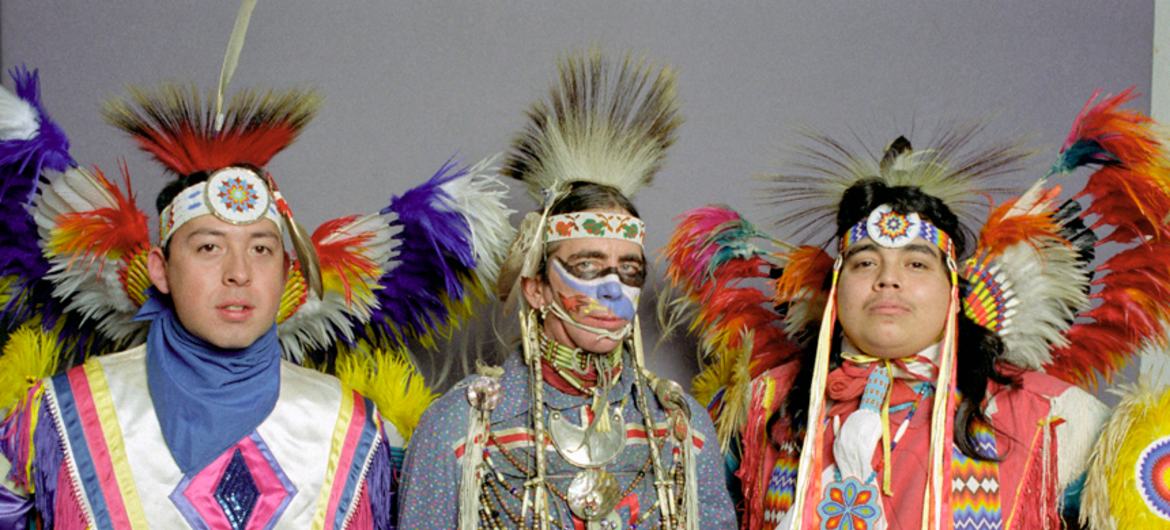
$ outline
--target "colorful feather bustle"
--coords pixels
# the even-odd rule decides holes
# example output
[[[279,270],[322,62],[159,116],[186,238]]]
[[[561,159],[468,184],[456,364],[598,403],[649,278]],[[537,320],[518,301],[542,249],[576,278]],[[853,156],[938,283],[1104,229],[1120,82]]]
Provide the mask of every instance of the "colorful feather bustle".
[[[700,337],[704,354],[700,359],[701,370],[692,383],[698,400],[709,405],[709,411],[716,422],[720,441],[725,447],[746,421],[746,404],[752,379],[767,369],[792,359],[798,351],[797,343],[786,333],[781,315],[772,309],[778,297],[763,290],[770,285],[768,280],[780,266],[794,264],[788,259],[795,254],[801,259],[816,255],[797,249],[788,254],[767,252],[752,241],[758,239],[784,246],[761,232],[736,212],[725,207],[709,206],[694,209],[684,213],[664,251],[668,264],[667,275],[674,289],[680,291],[691,306],[698,307],[689,329]]]
[[[139,146],[176,175],[181,176],[242,164],[264,167],[274,155],[290,145],[315,114],[321,98],[313,91],[292,90],[281,92],[270,91],[263,93],[246,90],[235,95],[225,109],[222,127],[217,129],[211,106],[213,98],[203,98],[193,86],[184,88],[176,85],[164,85],[153,91],[132,87],[129,100],[111,100],[102,110],[108,122],[131,135]]]
[[[406,339],[417,339],[425,346],[433,346],[435,338],[448,335],[450,328],[470,313],[473,302],[483,299],[486,286],[495,280],[490,277],[507,241],[512,239],[505,220],[512,211],[504,206],[502,183],[490,176],[484,166],[458,168],[453,161],[441,167],[429,181],[392,199],[390,205],[382,211],[383,215],[393,214],[402,231],[396,266],[382,276],[375,291],[379,304],[372,312],[370,324],[363,334],[401,346]],[[476,213],[462,211],[470,205],[477,207]]]
[[[7,278],[3,287],[3,302],[0,306],[0,326],[10,328],[39,314],[50,327],[61,310],[60,304],[51,299],[51,286],[42,280],[49,267],[39,248],[36,226],[28,210],[36,193],[43,170],[62,172],[75,164],[69,153],[69,143],[61,128],[49,117],[41,102],[38,73],[19,66],[10,71],[15,87],[15,94],[0,86],[0,224],[5,227],[0,233],[0,278]]]
[[[323,282],[323,296],[319,298],[309,290],[301,271],[299,262],[295,263],[286,283],[278,318],[278,331],[286,357],[302,363],[309,352],[331,350],[340,338],[347,342],[353,342],[356,326],[365,326],[379,303],[375,291],[379,277],[397,266],[396,256],[402,241],[397,238],[402,229],[394,225],[396,215],[389,213],[360,216],[354,215],[327,221],[315,230],[311,239],[316,250]]]
[[[1077,197],[1090,199],[1081,215],[1100,235],[1100,243],[1118,243],[1126,246],[1096,268],[1097,275],[1090,298],[1093,308],[1081,314],[1082,320],[1067,331],[1068,344],[1052,351],[1053,362],[1048,372],[1061,378],[1091,387],[1102,377],[1108,382],[1145,341],[1165,341],[1165,332],[1158,323],[1170,315],[1170,267],[1165,258],[1170,250],[1170,230],[1165,223],[1170,206],[1170,159],[1167,155],[1166,139],[1150,118],[1121,106],[1134,98],[1132,90],[1098,100],[1095,93],[1076,120],[1053,169],[1053,173],[1068,173],[1084,165],[1098,166]]]
[[[382,416],[391,422],[407,442],[426,408],[438,397],[426,384],[404,351],[373,347],[363,341],[356,349],[348,351],[339,356],[336,362],[336,374],[343,384],[357,391],[374,402]]]
[[[644,60],[636,60],[627,55],[619,65],[609,62],[597,50],[588,53],[569,55],[558,62],[560,81],[551,89],[549,102],[537,101],[528,112],[529,124],[515,139],[502,171],[504,175],[524,181],[534,199],[541,204],[545,203],[545,192],[571,181],[586,181],[614,186],[627,197],[650,183],[662,164],[668,147],[674,142],[676,129],[681,123],[675,91],[676,81],[674,70],[667,68],[658,69]]]
[[[967,279],[969,287],[964,298],[964,311],[973,321],[998,334],[1004,342],[1003,360],[1022,367],[1039,371],[1051,362],[1051,348],[1068,345],[1065,334],[1077,314],[1088,307],[1089,276],[1088,261],[1083,253],[1092,251],[1092,232],[1086,233],[1075,214],[1076,202],[1054,212],[1051,203],[1060,188],[1043,191],[1037,187],[1019,199],[1007,202],[995,209],[981,231],[977,251],[962,267],[961,275]]]
[[[1100,530],[1170,528],[1170,422],[1165,421],[1170,406],[1170,385],[1143,378],[1135,384],[1121,387],[1118,391],[1122,398],[1106,423],[1089,461],[1081,502],[1081,523]],[[1143,353],[1165,355],[1165,348],[1148,343]]]
[[[131,321],[143,301],[142,292],[128,292],[126,287],[145,288],[145,260],[141,256],[148,251],[150,243],[146,217],[137,207],[125,167],[122,167],[127,189],[125,193],[99,170],[72,169],[49,180],[35,201],[34,211],[47,257],[51,265],[47,278],[54,284],[53,296],[67,303],[66,309],[89,321],[98,322],[98,328],[107,339],[122,346],[145,331],[145,325]]]

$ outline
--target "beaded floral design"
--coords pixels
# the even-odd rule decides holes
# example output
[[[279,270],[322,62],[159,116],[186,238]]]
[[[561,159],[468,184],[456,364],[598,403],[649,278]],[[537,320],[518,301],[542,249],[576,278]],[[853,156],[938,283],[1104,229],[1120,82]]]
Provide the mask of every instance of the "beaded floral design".
[[[833,481],[826,486],[824,498],[817,507],[821,520],[820,529],[825,530],[868,530],[880,514],[876,504],[878,497],[876,488],[862,483],[851,477],[842,481]]]

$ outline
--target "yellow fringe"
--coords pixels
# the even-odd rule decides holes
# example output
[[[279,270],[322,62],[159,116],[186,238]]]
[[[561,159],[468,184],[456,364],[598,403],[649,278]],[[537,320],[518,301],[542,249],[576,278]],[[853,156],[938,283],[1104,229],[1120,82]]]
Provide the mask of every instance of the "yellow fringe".
[[[345,384],[372,400],[382,415],[394,425],[405,440],[409,441],[411,435],[426,408],[438,397],[427,385],[404,351],[381,348],[375,349],[363,341],[355,351],[342,352],[336,360],[336,376]]]

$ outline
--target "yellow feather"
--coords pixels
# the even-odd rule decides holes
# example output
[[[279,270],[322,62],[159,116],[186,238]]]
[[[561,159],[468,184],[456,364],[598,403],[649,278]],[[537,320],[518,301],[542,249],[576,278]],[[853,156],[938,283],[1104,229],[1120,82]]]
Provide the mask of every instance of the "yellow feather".
[[[1170,408],[1170,386],[1157,391],[1142,381],[1135,386],[1123,389],[1123,397],[1104,429],[1090,459],[1082,501],[1082,523],[1088,523],[1091,528],[1114,528],[1122,529],[1137,528],[1170,528],[1170,521],[1153,512],[1140,493],[1136,474],[1136,464],[1143,451],[1156,441],[1170,435],[1170,423],[1167,419],[1167,412]],[[1167,477],[1154,477],[1163,481]]]
[[[724,393],[720,407],[713,412],[717,434],[723,451],[727,452],[730,447],[731,439],[741,431],[747,420],[747,411],[750,397],[751,379],[749,367],[754,335],[749,331],[744,331],[740,348],[726,351],[723,355],[715,356],[715,361],[692,379],[692,390],[695,397],[700,403],[709,404],[716,393],[722,389]]]
[[[15,275],[6,276],[0,277],[0,307],[6,307],[12,299],[13,293],[13,287],[19,278]]]
[[[381,414],[395,426],[404,439],[408,441],[422,414],[438,396],[426,384],[404,351],[375,347],[364,341],[353,350],[341,353],[336,362],[337,377],[347,386],[354,389],[374,402]]]
[[[20,401],[31,387],[40,379],[51,376],[56,372],[61,348],[56,336],[41,329],[39,322],[27,322],[10,335],[0,358],[0,410],[7,410]]]

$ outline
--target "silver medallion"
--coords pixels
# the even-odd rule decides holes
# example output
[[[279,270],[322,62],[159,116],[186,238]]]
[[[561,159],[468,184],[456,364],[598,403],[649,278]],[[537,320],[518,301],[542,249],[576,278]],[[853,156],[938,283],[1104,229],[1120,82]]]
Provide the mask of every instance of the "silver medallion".
[[[611,474],[603,469],[588,469],[575,475],[568,488],[567,498],[570,509],[577,517],[591,523],[588,528],[606,528],[599,523],[605,523],[620,500],[621,493],[616,478]],[[600,525],[591,524],[595,522]]]
[[[605,465],[615,459],[624,449],[626,441],[626,430],[620,409],[610,412],[610,429],[606,432],[599,432],[596,428],[579,426],[572,423],[558,411],[551,411],[549,418],[549,434],[559,455],[572,465],[582,468],[597,468]]]

